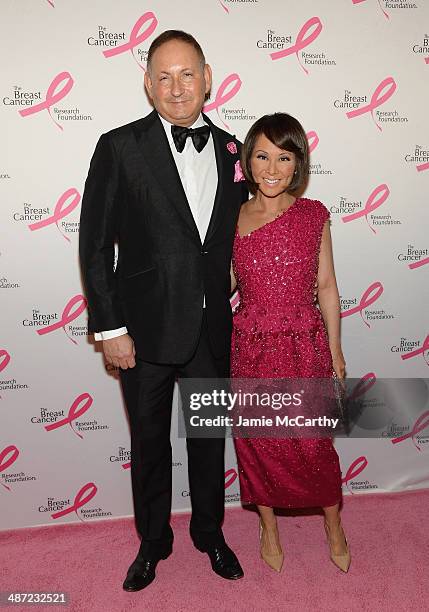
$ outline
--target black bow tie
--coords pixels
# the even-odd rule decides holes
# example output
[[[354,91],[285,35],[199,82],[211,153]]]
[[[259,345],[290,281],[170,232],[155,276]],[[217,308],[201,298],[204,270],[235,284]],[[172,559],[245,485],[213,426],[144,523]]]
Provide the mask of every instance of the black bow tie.
[[[175,146],[178,152],[182,152],[185,146],[187,137],[191,136],[195,149],[200,153],[207,143],[210,135],[210,127],[206,125],[195,129],[173,125],[171,127],[171,131]]]

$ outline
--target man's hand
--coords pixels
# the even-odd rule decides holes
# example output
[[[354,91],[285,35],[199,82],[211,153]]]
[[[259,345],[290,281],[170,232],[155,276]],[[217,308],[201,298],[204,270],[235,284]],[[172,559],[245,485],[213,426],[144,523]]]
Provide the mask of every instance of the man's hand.
[[[134,343],[131,337],[127,334],[124,334],[117,337],[103,341],[103,349],[105,358],[107,363],[119,368],[124,369],[132,368],[136,365],[135,358],[135,352]]]

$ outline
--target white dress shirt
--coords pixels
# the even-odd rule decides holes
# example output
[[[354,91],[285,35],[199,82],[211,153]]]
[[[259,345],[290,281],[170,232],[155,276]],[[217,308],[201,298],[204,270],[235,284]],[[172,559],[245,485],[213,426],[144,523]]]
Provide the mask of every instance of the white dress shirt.
[[[186,139],[184,150],[180,154],[176,149],[171,132],[172,124],[159,115],[162,124],[165,130],[168,141],[185,193],[202,242],[204,241],[212,213],[217,186],[218,178],[213,138],[211,133],[206,145],[199,154],[196,150],[190,137]],[[94,334],[95,340],[107,340],[127,333],[127,327],[122,327],[117,329],[99,332]],[[196,128],[206,125],[201,114],[190,128]],[[203,305],[205,308],[205,297]]]

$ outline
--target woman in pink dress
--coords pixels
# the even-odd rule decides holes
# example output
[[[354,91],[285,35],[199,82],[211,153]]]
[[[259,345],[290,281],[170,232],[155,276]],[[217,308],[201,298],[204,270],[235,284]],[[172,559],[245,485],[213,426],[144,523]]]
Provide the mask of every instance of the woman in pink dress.
[[[329,212],[321,202],[292,195],[303,189],[308,178],[309,154],[306,135],[299,121],[284,113],[263,116],[250,129],[242,148],[242,169],[254,197],[242,205],[234,241],[232,267],[232,284],[238,288],[241,303],[234,315],[231,360],[231,377],[245,379],[331,379],[334,371],[341,380],[345,375],[345,363],[340,342],[340,305],[334,270],[329,223]],[[242,503],[257,505],[260,516],[260,536],[261,556],[273,569],[280,571],[284,559],[273,508],[323,507],[324,523],[332,561],[344,572],[348,571],[350,554],[340,519],[339,508],[342,497],[339,459],[330,436],[313,438],[234,437],[239,472]],[[314,292],[316,281],[318,288],[317,298],[320,309],[315,305]]]

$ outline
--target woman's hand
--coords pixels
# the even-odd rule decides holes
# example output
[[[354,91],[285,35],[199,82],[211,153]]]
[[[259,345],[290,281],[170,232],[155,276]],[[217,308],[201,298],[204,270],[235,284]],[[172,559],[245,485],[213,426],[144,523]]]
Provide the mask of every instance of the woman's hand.
[[[345,360],[341,349],[337,349],[337,350],[331,353],[332,355],[333,368],[336,374],[339,379],[344,379],[346,374],[346,370],[345,366],[346,366]]]
[[[231,290],[230,288],[231,294],[235,291],[235,290],[237,287],[237,282],[234,273],[232,263],[232,261],[231,260],[230,268],[231,286]]]

